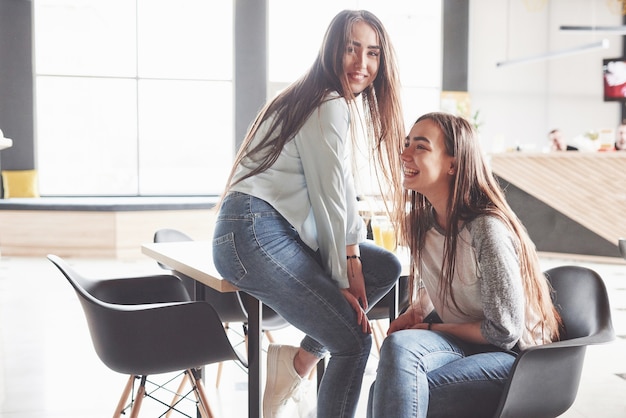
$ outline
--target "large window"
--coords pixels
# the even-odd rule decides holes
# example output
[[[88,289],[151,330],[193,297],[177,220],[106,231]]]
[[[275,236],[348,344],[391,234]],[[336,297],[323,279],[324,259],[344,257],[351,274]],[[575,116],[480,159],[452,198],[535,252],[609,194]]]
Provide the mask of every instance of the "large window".
[[[37,157],[42,195],[93,195],[218,194],[223,187],[233,155],[232,86],[232,1],[180,0],[35,0],[36,109],[37,119]]]
[[[269,68],[270,94],[274,94],[304,73],[312,63],[320,47],[325,30],[333,17],[340,11],[346,9],[364,9],[372,12],[380,19],[389,33],[398,57],[402,87],[404,112],[407,123],[412,123],[420,114],[438,109],[441,89],[442,35],[442,0],[417,1],[412,0],[318,0],[313,7],[303,7],[303,1],[285,0],[269,0]]]
[[[221,193],[234,156],[233,87],[233,0],[35,0],[35,34],[37,165],[40,172],[40,192],[45,195],[176,195]],[[313,61],[328,23],[338,11],[349,8],[369,9],[381,19],[389,32],[398,54],[402,80],[405,120],[410,124],[419,114],[438,108],[441,82],[441,1],[389,0],[320,0],[313,3],[302,0],[267,0],[269,15],[268,95],[272,96],[302,74]]]

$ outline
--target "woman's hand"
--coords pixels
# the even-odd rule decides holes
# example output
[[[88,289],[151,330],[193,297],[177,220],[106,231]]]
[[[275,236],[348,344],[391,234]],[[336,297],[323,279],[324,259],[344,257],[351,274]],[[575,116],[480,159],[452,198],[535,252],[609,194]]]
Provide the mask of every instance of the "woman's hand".
[[[371,334],[371,327],[365,311],[357,299],[352,293],[349,289],[340,289],[343,295],[355,311],[357,315],[357,323],[362,326],[362,331],[367,334]]]
[[[353,295],[364,310],[368,310],[368,303],[366,294],[364,281],[365,281],[362,271],[362,266],[360,257],[356,256],[349,256],[347,262],[347,270],[349,285],[348,291]]]
[[[396,319],[391,322],[388,330],[387,335],[400,330],[417,328],[422,323],[423,317],[417,310],[412,307],[408,307],[407,311],[398,316]]]

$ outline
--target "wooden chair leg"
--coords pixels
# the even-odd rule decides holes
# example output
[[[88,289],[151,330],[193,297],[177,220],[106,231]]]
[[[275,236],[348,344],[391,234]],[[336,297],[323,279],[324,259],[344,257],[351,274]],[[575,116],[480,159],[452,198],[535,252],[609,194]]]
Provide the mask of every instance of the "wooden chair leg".
[[[130,418],[137,418],[142,404],[142,402],[145,396],[145,385],[147,376],[142,376],[140,385],[137,391],[135,399],[131,408],[131,413]]]
[[[218,389],[221,381],[221,377],[223,369],[223,362],[219,362],[218,365],[216,380],[215,387]],[[230,324],[227,322],[223,324],[226,331],[227,333],[230,328]]]
[[[218,363],[217,373],[215,387],[218,388],[221,380],[221,377],[223,369],[223,362],[219,362],[221,363]]]
[[[187,371],[191,377],[192,376],[194,387],[194,392],[199,403],[198,407],[203,418],[214,418],[215,416],[212,411],[210,407],[202,381],[202,380],[196,370],[190,369]]]
[[[172,407],[178,402],[181,397],[180,393],[182,393],[185,386],[190,380],[189,374],[188,373],[184,373],[183,377],[179,385],[175,395],[170,404],[170,407]],[[173,410],[171,409],[166,413],[165,417],[168,418],[170,417]]]
[[[130,375],[125,386],[117,406],[114,414],[113,418],[119,418],[123,413],[132,388],[133,382],[136,377],[135,375]]]
[[[379,320],[375,320],[373,321],[372,322],[372,333],[377,351],[378,355],[380,353],[380,349],[382,344],[382,340],[384,339],[384,331],[381,324]]]

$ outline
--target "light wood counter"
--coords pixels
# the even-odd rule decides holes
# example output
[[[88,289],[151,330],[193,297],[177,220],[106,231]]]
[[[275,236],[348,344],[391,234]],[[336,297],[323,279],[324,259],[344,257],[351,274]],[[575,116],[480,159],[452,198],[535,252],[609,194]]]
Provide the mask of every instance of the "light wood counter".
[[[537,154],[520,152],[496,154],[491,156],[491,165],[495,174],[548,205],[599,236],[616,245],[620,237],[626,237],[626,152],[573,152],[569,151]]]

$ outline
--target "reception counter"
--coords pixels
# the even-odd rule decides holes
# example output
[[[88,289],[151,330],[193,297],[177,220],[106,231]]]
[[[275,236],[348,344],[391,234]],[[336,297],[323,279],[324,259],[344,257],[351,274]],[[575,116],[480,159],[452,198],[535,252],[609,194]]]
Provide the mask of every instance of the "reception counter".
[[[571,152],[535,153],[514,152],[490,155],[493,172],[500,180],[511,206],[520,218],[540,251],[614,257],[619,257],[618,238],[626,236],[626,152]]]

